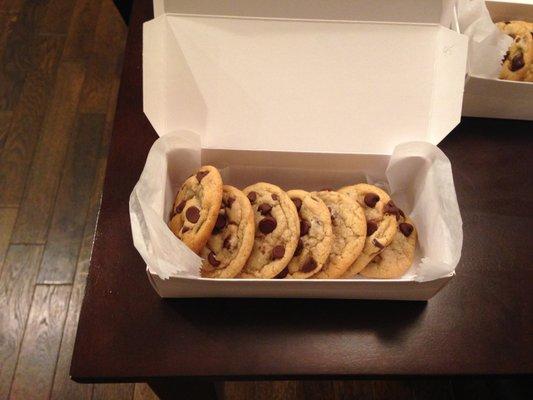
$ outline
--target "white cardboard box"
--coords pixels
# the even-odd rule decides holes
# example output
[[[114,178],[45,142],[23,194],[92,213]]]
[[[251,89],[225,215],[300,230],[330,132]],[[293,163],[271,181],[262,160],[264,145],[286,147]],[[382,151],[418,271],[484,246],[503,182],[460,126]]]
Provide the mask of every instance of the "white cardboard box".
[[[533,120],[533,108],[531,104],[533,97],[533,83],[508,81],[495,78],[490,79],[472,74],[467,74],[463,104],[463,115],[467,116],[529,120]],[[525,20],[533,22],[533,1],[486,1],[487,7],[494,22],[513,20]]]
[[[156,213],[163,218],[170,210],[176,187],[197,165],[210,163],[221,169],[225,182],[241,187],[259,180],[266,180],[285,187],[298,186],[310,189],[359,181],[367,177],[383,181],[390,155],[397,144],[417,140],[437,144],[454,128],[460,119],[467,49],[467,38],[441,25],[450,26],[452,11],[439,1],[392,2],[380,1],[336,1],[331,2],[303,1],[284,2],[252,1],[237,5],[233,2],[198,2],[154,1],[156,19],[145,23],[143,37],[143,70],[144,110],[159,136],[182,135],[187,146],[166,152],[166,163],[192,168],[170,168],[158,184],[164,189],[164,200]],[[177,278],[162,279],[148,270],[149,280],[161,297],[296,297],[425,300],[436,294],[455,274],[424,282],[407,279],[381,280],[226,280]],[[416,22],[404,22],[410,14]],[[462,237],[460,225],[457,232]]]

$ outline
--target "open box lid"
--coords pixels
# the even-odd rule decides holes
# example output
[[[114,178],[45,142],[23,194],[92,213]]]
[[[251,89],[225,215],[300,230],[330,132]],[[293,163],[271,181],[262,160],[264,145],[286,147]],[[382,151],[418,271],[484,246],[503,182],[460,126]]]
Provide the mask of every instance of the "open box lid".
[[[390,154],[397,143],[420,140],[438,144],[460,121],[467,48],[467,38],[441,25],[449,19],[450,10],[440,1],[387,2],[383,1],[305,1],[293,1],[284,7],[273,1],[240,2],[238,10],[235,2],[181,1],[154,1],[157,18],[144,24],[143,51],[144,111],[159,135],[179,130],[188,130],[200,134],[203,148],[214,148],[309,152]],[[414,23],[405,23],[408,11],[412,12]]]

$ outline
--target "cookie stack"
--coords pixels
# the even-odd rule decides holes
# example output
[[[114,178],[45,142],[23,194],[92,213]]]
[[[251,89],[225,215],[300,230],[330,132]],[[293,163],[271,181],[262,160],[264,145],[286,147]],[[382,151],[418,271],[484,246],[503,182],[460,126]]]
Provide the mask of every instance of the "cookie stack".
[[[512,37],[514,41],[509,48],[502,62],[502,68],[500,72],[500,79],[519,81],[524,81],[533,82],[533,23],[524,21],[506,21],[496,23],[496,25],[502,32],[507,34]]]
[[[413,263],[417,235],[413,223],[392,201],[386,192],[375,186],[363,183],[344,187],[337,191],[327,190],[312,192],[301,190],[284,191],[276,185],[262,182],[246,187],[242,191],[232,186],[224,185],[217,169],[211,166],[203,166],[185,181],[178,192],[170,218],[169,227],[179,239],[204,259],[201,276],[211,278],[228,278],[329,279],[352,278],[358,275],[370,278],[394,278],[402,276]]]

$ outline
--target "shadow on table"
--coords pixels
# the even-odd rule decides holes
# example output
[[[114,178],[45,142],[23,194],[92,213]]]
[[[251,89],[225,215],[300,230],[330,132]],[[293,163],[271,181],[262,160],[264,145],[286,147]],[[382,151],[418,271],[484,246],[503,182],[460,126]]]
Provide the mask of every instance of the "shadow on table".
[[[339,300],[309,299],[234,299],[168,299],[164,302],[187,321],[198,329],[211,331],[236,329],[240,331],[259,332],[263,335],[282,332],[286,334],[291,332],[322,333],[334,332],[338,333],[355,331],[373,333],[383,341],[401,340],[404,333],[416,326],[424,312],[428,302]]]

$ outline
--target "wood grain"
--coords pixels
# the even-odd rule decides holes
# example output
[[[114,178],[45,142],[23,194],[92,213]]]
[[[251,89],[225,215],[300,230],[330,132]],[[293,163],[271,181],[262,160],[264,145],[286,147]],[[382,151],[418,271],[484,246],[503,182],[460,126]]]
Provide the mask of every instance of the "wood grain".
[[[135,384],[133,400],[159,400],[159,398],[146,383],[139,383]]]
[[[4,259],[9,246],[9,242],[11,237],[11,233],[14,225],[18,210],[15,208],[0,208],[0,277],[1,273]]]
[[[103,1],[101,7],[95,32],[95,38],[88,62],[86,79],[86,83],[83,88],[80,104],[80,112],[97,113],[106,113],[108,106],[108,101],[113,90],[113,86],[117,76],[119,75],[125,41],[126,29],[125,25],[117,23],[118,12],[111,1]]]
[[[414,397],[417,400],[431,399],[432,400],[454,400],[453,396],[452,387],[449,379],[443,378],[437,378],[435,379],[415,379],[411,381],[411,385]]]
[[[39,21],[37,28],[38,33],[51,34],[64,34],[68,31],[69,24],[73,10],[75,4],[73,0],[47,0],[46,9]]]
[[[12,118],[13,112],[11,111],[0,111],[0,152],[4,146],[7,137],[8,131]]]
[[[23,200],[20,209],[12,239],[13,242],[32,243],[45,243],[47,231],[68,145],[76,115],[77,105],[84,76],[84,66],[78,63],[63,63],[59,66],[58,73],[59,79],[57,79],[53,97],[44,122],[43,129],[39,143],[35,152],[31,171],[29,175]]]
[[[85,60],[91,58],[91,51],[94,45],[94,35],[102,0],[76,0],[74,9],[68,30],[65,46],[62,57],[62,61]],[[121,21],[114,21],[115,24]]]
[[[10,399],[43,400],[48,399],[53,380],[55,366],[67,310],[71,287],[66,285],[37,285],[35,291],[30,312],[10,393]]]
[[[96,169],[89,209],[83,235],[83,239],[77,264],[76,273],[69,304],[68,312],[58,359],[51,398],[59,400],[64,399],[74,399],[87,400],[91,398],[92,394],[92,385],[74,383],[70,378],[69,369],[75,338],[80,309],[83,297],[93,243],[94,234],[99,207],[100,206],[101,194],[105,172],[105,160],[100,160]]]
[[[335,400],[348,400],[352,399],[363,400],[371,400],[374,398],[373,393],[373,382],[369,380],[357,380],[353,381],[333,381],[333,388],[335,395]]]
[[[35,33],[35,28],[43,13],[46,9],[46,3],[42,1],[25,1],[20,11],[12,21],[13,25],[9,30],[6,40],[6,44],[0,62],[0,109],[5,110],[12,110],[18,102],[26,74],[35,68],[35,57],[36,53],[35,49],[37,45]]]
[[[40,283],[72,283],[76,269],[76,264],[81,242],[91,194],[100,147],[101,138],[105,123],[105,114],[79,114],[77,127],[71,140],[57,196],[38,281]]]
[[[375,400],[388,400],[392,398],[396,400],[410,400],[414,399],[412,389],[409,381],[403,380],[404,381],[396,380],[380,380],[373,382],[373,392]]]
[[[24,0],[0,0],[0,11],[8,13],[15,13],[19,11],[22,7]]]
[[[134,390],[134,384],[102,384],[98,385],[95,385],[93,393],[92,400],[130,400],[133,398]]]
[[[6,399],[10,388],[27,319],[31,304],[36,279],[43,249],[42,246],[18,245],[11,245],[8,251],[0,278],[0,399]]]
[[[38,143],[44,118],[50,102],[59,58],[64,44],[64,38],[56,36],[41,37],[36,51],[40,54],[36,68],[27,74],[20,99],[14,108],[12,120],[4,146],[0,154],[0,206],[18,206],[21,202],[26,181],[32,160],[35,148]]]

